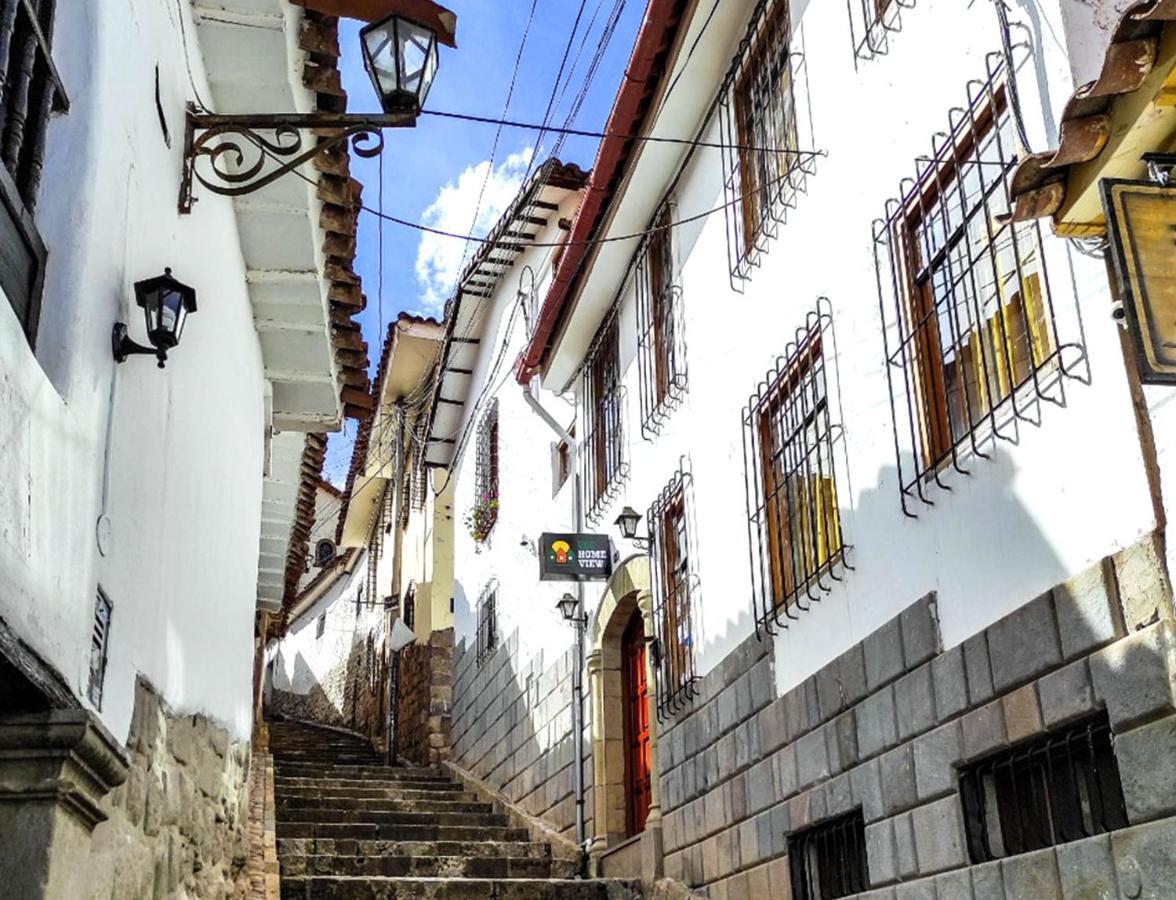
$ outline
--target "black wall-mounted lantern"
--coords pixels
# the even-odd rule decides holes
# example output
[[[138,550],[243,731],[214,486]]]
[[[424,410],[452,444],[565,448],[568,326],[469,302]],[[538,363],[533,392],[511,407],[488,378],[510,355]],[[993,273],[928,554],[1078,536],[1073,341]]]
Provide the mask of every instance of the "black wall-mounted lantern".
[[[422,108],[438,68],[438,54],[437,37],[432,29],[398,15],[392,15],[381,21],[367,26],[360,33],[365,65],[385,113],[390,115],[407,112],[418,114]]]
[[[638,547],[643,549],[649,546],[650,540],[648,536],[641,537],[637,535],[637,529],[642,516],[627,504],[614,522],[619,529],[623,538],[630,541]]]
[[[557,606],[562,616],[566,621],[571,622],[575,621],[578,607],[578,598],[574,595],[570,593],[564,593],[561,598],[557,601]]]
[[[137,305],[143,309],[147,334],[152,346],[148,347],[139,344],[129,338],[126,323],[115,322],[112,335],[113,354],[116,362],[123,363],[130,355],[151,354],[157,357],[159,368],[164,369],[168,351],[178,345],[187,316],[196,310],[196,291],[172,277],[170,268],[166,268],[164,275],[138,282],[134,286]]]

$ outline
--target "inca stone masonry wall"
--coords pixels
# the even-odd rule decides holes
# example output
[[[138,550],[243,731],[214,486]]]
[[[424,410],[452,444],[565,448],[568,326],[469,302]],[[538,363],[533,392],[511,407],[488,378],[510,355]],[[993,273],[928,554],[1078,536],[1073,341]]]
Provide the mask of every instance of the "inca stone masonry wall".
[[[85,862],[90,889],[85,900],[190,900],[223,900],[234,896],[247,859],[246,819],[249,743],[230,740],[229,731],[202,715],[178,716],[170,712],[147,681],[139,679],[127,748],[131,762],[127,781],[104,798],[102,806],[109,818],[94,829],[89,860]]]
[[[450,736],[453,693],[453,628],[431,632],[428,644],[414,643],[401,651],[398,690],[397,752],[400,757],[419,765],[436,765],[451,758]]]
[[[1149,538],[1049,591],[954,649],[941,650],[934,595],[923,599],[781,698],[775,698],[768,643],[748,639],[704,679],[701,697],[691,711],[662,726],[658,749],[667,876],[707,890],[713,900],[791,896],[787,844],[789,834],[860,807],[866,824],[870,900],[1005,898],[1015,900],[1085,897],[1176,897],[1176,690],[1176,633],[1171,614],[1172,597],[1156,542]],[[955,767],[1105,707],[1109,715],[1131,828],[982,865],[970,865]]]
[[[573,647],[550,663],[543,654],[522,666],[519,661],[517,631],[499,645],[491,656],[478,664],[476,649],[464,641],[454,650],[454,670],[452,738],[453,761],[533,816],[542,819],[551,827],[574,839],[575,809],[573,790],[574,747],[571,736],[572,666],[575,652]],[[585,741],[584,767],[587,833],[592,834],[591,784],[593,767],[589,742]],[[590,705],[586,701],[584,734],[591,734]]]

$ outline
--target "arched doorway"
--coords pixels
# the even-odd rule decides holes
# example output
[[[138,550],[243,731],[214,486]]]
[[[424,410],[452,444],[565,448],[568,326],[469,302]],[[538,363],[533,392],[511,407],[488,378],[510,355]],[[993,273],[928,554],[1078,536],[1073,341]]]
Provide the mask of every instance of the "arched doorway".
[[[652,779],[651,738],[649,715],[649,689],[647,667],[644,617],[639,609],[635,609],[623,635],[621,645],[624,722],[626,809],[626,828],[628,836],[634,836],[644,830],[651,803]]]

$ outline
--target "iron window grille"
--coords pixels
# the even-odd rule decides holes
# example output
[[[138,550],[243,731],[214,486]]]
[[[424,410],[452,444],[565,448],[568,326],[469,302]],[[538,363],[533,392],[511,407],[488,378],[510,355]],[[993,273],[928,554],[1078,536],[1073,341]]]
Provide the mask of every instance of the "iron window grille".
[[[681,305],[681,288],[677,280],[671,224],[674,217],[674,205],[667,201],[654,217],[652,229],[639,250],[634,265],[638,334],[638,358],[643,438],[649,440],[658,434],[664,422],[680,403],[686,392],[687,376],[684,329]]]
[[[628,463],[625,457],[624,432],[625,392],[620,379],[618,307],[615,303],[588,351],[582,372],[586,434],[580,455],[581,477],[588,509],[587,520],[592,525],[599,523],[605,511],[615,498],[628,475]]]
[[[915,0],[847,0],[855,60],[867,61],[888,52],[890,36],[901,30],[902,11],[914,8]]]
[[[498,646],[499,636],[498,631],[497,582],[492,582],[483,589],[477,604],[477,663],[480,665],[490,657]]]
[[[411,630],[415,630],[415,601],[416,587],[415,582],[409,584],[403,604],[402,619],[405,625]]]
[[[472,524],[471,530],[476,540],[483,541],[488,537],[497,519],[499,503],[499,432],[498,399],[493,397],[479,422],[476,441],[475,492],[474,506],[471,514]]]
[[[568,441],[561,440],[553,445],[553,496],[557,495],[572,473],[572,448]],[[574,421],[568,429],[568,436],[574,439],[576,432]]]
[[[336,552],[334,543],[328,539],[321,539],[316,543],[315,556],[316,565],[321,568],[328,566],[334,561]]]
[[[968,847],[973,862],[981,863],[1090,837],[1129,825],[1109,722],[1105,713],[1050,733],[961,769],[960,785]]]
[[[791,31],[789,5],[785,0],[760,0],[721,90],[719,103],[725,215],[729,262],[733,288],[750,277],[751,271],[806,187],[807,178],[815,173],[816,153],[800,148],[812,143],[812,116],[800,116],[796,97],[803,98],[807,107],[808,90],[807,69],[803,52],[793,48],[802,41]]]
[[[948,131],[934,138],[931,156],[919,159],[915,177],[902,180],[899,199],[888,201],[886,219],[875,222],[874,235],[888,384],[895,427],[894,435],[903,511],[914,517],[907,500],[913,496],[932,506],[927,494],[930,481],[949,490],[942,477],[947,468],[969,475],[961,460],[965,455],[991,456],[981,447],[995,439],[1014,441],[1017,422],[1037,423],[1040,400],[1064,406],[1063,376],[1075,377],[1061,356],[1064,348],[1083,352],[1077,344],[1062,344],[1058,335],[1038,222],[1009,223],[1009,187],[1020,149],[1013,87],[1003,52],[987,57],[987,78],[969,82],[967,105],[951,110]]]
[[[863,814],[860,809],[790,836],[788,840],[790,873],[794,900],[832,900],[865,891],[869,888]]]
[[[649,508],[646,520],[649,524],[653,577],[653,612],[654,634],[653,655],[658,718],[661,722],[683,710],[698,694],[695,654],[695,614],[700,595],[696,566],[696,531],[693,524],[693,484],[687,461],[683,458],[678,471]]]
[[[413,448],[411,454],[412,476],[412,488],[411,505],[414,510],[421,511],[425,510],[429,483],[429,471],[425,464],[425,452],[428,441],[428,417],[422,414],[418,419],[416,428],[412,434]]]
[[[68,112],[68,98],[52,57],[51,46],[56,10],[55,0],[0,0],[0,82],[4,87],[0,115],[0,231],[0,245],[5,246],[5,257],[0,269],[0,289],[6,294],[30,344],[34,344],[39,318],[46,252],[34,222],[33,214],[42,177],[50,115]]]
[[[88,698],[95,708],[100,711],[102,706],[105,675],[106,674],[112,614],[112,603],[101,590],[97,590],[95,608],[92,630],[88,685]]]
[[[744,451],[750,558],[757,626],[770,634],[826,595],[848,566],[839,513],[834,448],[844,434],[831,406],[830,377],[826,363],[826,347],[833,345],[831,304],[822,297],[743,409]]]
[[[412,507],[411,500],[413,485],[412,478],[413,474],[411,466],[405,470],[403,477],[399,500],[400,507],[399,526],[402,531],[406,529],[408,525]]]

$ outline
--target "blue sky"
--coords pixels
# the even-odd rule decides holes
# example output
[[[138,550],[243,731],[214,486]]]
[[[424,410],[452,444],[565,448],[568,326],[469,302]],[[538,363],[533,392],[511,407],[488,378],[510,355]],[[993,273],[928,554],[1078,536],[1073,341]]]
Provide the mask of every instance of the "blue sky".
[[[485,233],[514,196],[534,155],[534,165],[550,156],[557,136],[547,135],[536,149],[537,132],[504,127],[495,152],[495,126],[436,118],[422,115],[415,129],[387,131],[383,158],[383,208],[388,214],[460,233]],[[499,118],[503,116],[526,122],[542,122],[581,3],[576,0],[537,0],[509,110],[505,107],[513,71],[532,6],[532,0],[454,0],[447,5],[458,15],[457,50],[441,47],[440,67],[425,108]],[[377,218],[365,213],[360,220],[356,269],[363,279],[369,307],[359,316],[374,368],[380,356],[384,327],[402,310],[439,316],[466,253],[465,242],[432,236],[388,222],[383,225],[383,303],[379,297],[379,230]],[[587,0],[567,58],[571,77],[550,121],[563,125],[613,12],[620,9],[619,19],[573,125],[596,132],[604,128],[645,7],[645,0]],[[343,83],[350,96],[350,112],[375,111],[379,107],[359,53],[359,23],[343,20],[340,31]],[[324,475],[340,486],[346,477],[356,426],[349,420],[344,433],[331,436]],[[355,158],[351,169],[364,185],[364,205],[380,208],[380,161]],[[594,159],[596,140],[568,137],[558,157],[588,169]]]

